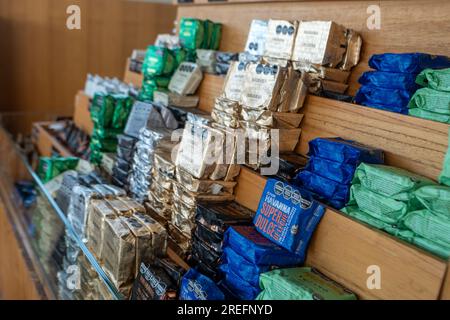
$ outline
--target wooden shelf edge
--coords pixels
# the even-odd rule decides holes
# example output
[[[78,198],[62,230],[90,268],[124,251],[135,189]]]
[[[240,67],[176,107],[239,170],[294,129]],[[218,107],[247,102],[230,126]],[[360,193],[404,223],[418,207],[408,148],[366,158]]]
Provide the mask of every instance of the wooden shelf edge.
[[[42,152],[44,156],[51,156],[48,154],[48,150],[45,151],[40,147],[42,142],[48,143],[60,153],[64,157],[72,157],[74,156],[71,151],[67,148],[55,137],[48,131],[46,127],[55,122],[37,122],[33,124],[37,128],[39,136],[37,142],[37,146],[40,153]]]

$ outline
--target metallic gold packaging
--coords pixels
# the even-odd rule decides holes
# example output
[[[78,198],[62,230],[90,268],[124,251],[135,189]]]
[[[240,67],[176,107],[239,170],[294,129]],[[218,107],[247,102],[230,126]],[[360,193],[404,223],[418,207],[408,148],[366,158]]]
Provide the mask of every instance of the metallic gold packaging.
[[[147,215],[139,213],[137,213],[133,216],[142,223],[145,227],[149,229],[152,236],[151,239],[151,250],[153,257],[162,257],[166,255],[167,245],[167,232],[165,228],[157,221],[151,217]]]
[[[319,78],[324,80],[328,80],[346,84],[350,75],[349,71],[338,69],[325,67],[320,65],[298,62],[293,62],[294,69],[306,72],[310,74],[310,77]]]
[[[152,191],[148,191],[148,206],[156,213],[164,219],[166,220],[170,220],[171,218],[172,210],[171,201],[166,203],[161,201],[161,199],[156,196]]]
[[[132,211],[132,213],[140,212],[141,213],[145,213],[146,211],[144,206],[133,199],[132,199],[128,197],[121,197],[117,199],[121,201]]]
[[[135,268],[136,251],[135,242],[135,238],[125,222],[126,217],[118,217],[114,218],[105,218],[105,228],[103,238],[104,243],[103,244],[102,259],[104,262],[104,270],[109,276],[119,292],[126,294],[126,297],[129,293],[129,285],[133,279]]]
[[[181,213],[184,208],[181,208],[181,204],[175,204],[181,202],[186,205],[184,206],[186,210],[187,213],[189,210],[194,210],[195,212],[195,208],[197,201],[198,194],[189,191],[182,185],[178,183],[174,183],[173,186],[173,204]],[[185,215],[189,217],[189,214]]]
[[[211,113],[211,116],[214,121],[226,127],[237,128],[239,127],[239,118],[237,114],[236,115],[232,115],[218,110],[217,109],[213,109]]]
[[[152,191],[156,192],[154,188],[153,190],[153,185],[156,184],[158,185],[155,188],[159,187],[169,191],[172,190],[172,184],[174,180],[170,177],[162,173],[154,168],[152,171],[152,178],[153,180],[151,188]]]
[[[347,42],[347,46],[345,55],[342,63],[339,67],[343,70],[350,70],[359,63],[362,46],[362,38],[359,33],[351,29],[347,29],[347,35],[346,33]]]
[[[176,167],[174,162],[172,160],[172,154],[171,150],[168,150],[164,148],[157,148],[154,155],[154,167],[158,172],[170,177],[174,178],[175,176],[175,171]]]
[[[99,260],[102,255],[103,245],[103,238],[105,226],[105,218],[113,218],[118,217],[116,213],[108,204],[105,200],[92,200],[89,211],[88,226],[88,244],[93,254],[99,258]]]
[[[240,107],[239,102],[227,99],[228,98],[222,97],[216,97],[214,105],[214,109],[223,112],[227,113],[231,115],[235,115],[239,114],[240,110]]]
[[[184,217],[183,215],[174,213],[172,216],[172,219],[171,223],[176,227],[177,227],[182,234],[187,237],[192,237],[193,230],[195,229],[195,222],[194,220],[195,212],[193,217],[189,218]]]
[[[165,217],[161,215],[155,210],[150,202],[145,202],[145,206],[147,210],[147,215],[156,221],[160,224],[165,228],[167,228],[167,224],[168,222],[171,218],[171,214],[172,210],[171,205],[169,206],[167,210],[166,217]]]
[[[229,100],[239,102],[241,99],[242,93],[245,81],[246,63],[242,62],[232,62],[226,77],[225,80],[222,92],[223,92],[223,97]]]
[[[114,211],[117,215],[122,216],[131,216],[133,213],[133,209],[128,206],[124,201],[118,199],[118,198],[116,199],[108,199],[106,200],[108,204]]]
[[[169,203],[171,202],[172,192],[172,182],[170,182],[169,187],[170,188],[166,188],[160,184],[159,185],[159,181],[154,181],[151,186],[150,190],[153,194],[160,202],[165,203]]]
[[[268,23],[268,32],[265,45],[264,56],[282,59],[291,60],[298,27],[298,21],[274,20],[270,19]]]
[[[172,224],[170,223],[168,224],[169,242],[169,247],[175,250],[176,253],[182,258],[186,258],[192,247],[191,239],[187,237],[176,227]]]
[[[180,168],[176,169],[176,178],[179,183],[190,192],[198,193],[215,194],[219,194],[220,192],[231,193],[232,195],[236,182],[228,181],[223,181],[203,180],[197,179],[185,171]]]

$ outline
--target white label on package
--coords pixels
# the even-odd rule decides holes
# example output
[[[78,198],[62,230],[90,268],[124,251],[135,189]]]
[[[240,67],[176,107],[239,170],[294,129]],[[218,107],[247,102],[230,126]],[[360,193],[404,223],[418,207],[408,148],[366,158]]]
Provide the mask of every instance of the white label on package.
[[[268,33],[265,46],[264,55],[269,57],[288,60],[291,60],[298,23],[296,22],[291,23],[291,22],[283,20],[269,20],[268,27]]]
[[[245,80],[245,74],[246,72],[245,63],[241,62],[232,62],[224,85],[224,97],[230,100],[239,102],[241,98]]]
[[[178,94],[183,95],[194,94],[200,84],[203,76],[199,66],[197,64],[189,62],[182,62],[175,73],[172,78],[169,84],[169,90]]]
[[[150,113],[154,107],[150,104],[136,101],[133,106],[132,110],[128,119],[126,127],[124,131],[127,135],[137,138],[139,137],[139,132],[141,128],[145,127]]]
[[[268,20],[256,20],[256,19],[252,21],[249,32],[245,49],[245,51],[253,55],[260,56],[264,54],[265,45],[268,32]]]
[[[302,21],[300,23],[293,54],[292,60],[297,61],[305,61],[316,64],[323,64],[328,44],[328,41],[332,25],[332,21]]]

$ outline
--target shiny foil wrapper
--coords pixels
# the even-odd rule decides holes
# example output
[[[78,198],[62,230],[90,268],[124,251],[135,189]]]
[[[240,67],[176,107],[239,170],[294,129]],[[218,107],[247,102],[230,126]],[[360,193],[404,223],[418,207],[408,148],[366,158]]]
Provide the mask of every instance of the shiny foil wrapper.
[[[171,223],[180,230],[184,236],[191,238],[194,230],[195,228],[195,222],[193,218],[188,219],[182,215],[174,213],[172,216],[172,220]]]
[[[316,78],[333,81],[345,84],[347,83],[350,75],[349,71],[338,69],[325,67],[320,65],[298,62],[293,62],[293,65],[296,70],[298,70],[309,73],[311,78]]]
[[[166,255],[167,245],[167,230],[159,222],[148,215],[144,214],[137,213],[133,216],[138,220],[150,231],[151,235],[151,250],[153,257],[163,257]]]
[[[300,72],[293,69],[289,67],[285,84],[281,90],[280,104],[279,102],[278,112],[284,112],[297,113],[303,107],[306,97],[308,93],[308,88],[310,84],[310,79],[308,73],[304,72]]]
[[[211,116],[214,121],[224,126],[224,127],[237,128],[239,127],[239,118],[238,114],[233,115],[214,109],[213,109],[211,113]]]
[[[324,91],[340,94],[344,94],[347,90],[349,86],[349,85],[337,82],[325,80],[320,79],[311,77],[311,80],[309,88],[309,92],[313,94],[318,94]]]
[[[219,97],[215,99],[214,110],[218,110],[218,111],[226,113],[233,116],[239,114],[240,110],[240,106],[238,102],[236,101],[230,100],[223,97]]]
[[[213,194],[213,195],[218,194],[222,192],[231,193],[232,195],[236,182],[226,181],[221,181],[203,180],[197,179],[182,169],[178,168],[176,172],[176,178],[179,183],[190,192],[198,193]]]
[[[195,208],[197,201],[198,194],[189,191],[180,184],[178,183],[174,183],[173,186],[173,203],[175,206],[175,202],[180,202],[185,205],[186,209],[187,210],[191,209],[195,210]],[[180,210],[181,206],[181,204],[175,207]]]
[[[158,213],[153,207],[151,203],[147,200],[144,204],[146,208],[147,212],[147,215],[156,221],[162,226],[167,229],[167,224],[170,220],[171,218],[171,214],[172,210],[171,205],[167,207],[167,211],[166,216],[163,216]]]
[[[159,184],[158,182],[154,181],[151,186],[150,190],[156,198],[160,201],[164,203],[170,203],[172,195],[172,182],[170,182],[170,188],[166,188]]]
[[[126,290],[133,279],[135,272],[136,247],[135,238],[125,222],[125,217],[119,217],[115,218],[105,218],[106,221],[103,239],[102,261],[104,262],[104,269],[118,290],[121,291]]]
[[[172,184],[175,180],[159,171],[154,169],[152,172],[153,177],[152,188],[154,183],[158,185],[154,188],[160,188],[171,191],[172,189]],[[154,191],[156,189],[150,188]]]
[[[122,216],[131,216],[134,212],[133,208],[128,206],[124,201],[118,198],[116,199],[108,199],[106,200],[108,204],[114,211],[117,215]]]
[[[147,212],[146,211],[144,206],[136,201],[130,198],[126,197],[120,197],[122,198],[117,198],[121,201],[130,209],[133,214],[138,212],[143,213]]]
[[[246,66],[246,62],[232,62],[228,71],[227,75],[225,79],[223,90],[223,97],[229,100],[240,102],[245,82]]]
[[[175,177],[175,171],[176,167],[174,162],[172,162],[172,152],[168,150],[158,148],[155,153],[154,156],[154,169],[155,169],[160,173],[173,178]]]
[[[172,211],[172,207],[171,202],[161,202],[159,198],[152,192],[148,192],[148,204],[151,208],[154,211],[160,216],[166,220],[171,220]]]
[[[169,222],[168,226],[169,240],[169,246],[182,258],[186,258],[189,253],[190,253],[192,246],[191,238],[187,237],[175,226]]]
[[[102,255],[103,243],[103,238],[105,226],[105,222],[106,218],[116,218],[117,214],[108,204],[105,200],[92,200],[89,210],[88,227],[88,245],[95,256],[100,259]]]
[[[341,65],[339,67],[340,69],[349,71],[350,70],[359,63],[362,46],[362,38],[359,33],[351,29],[347,29],[346,37],[347,39],[347,46],[345,55]]]
[[[264,56],[282,59],[291,60],[298,27],[298,21],[274,20],[270,19],[268,23],[268,31],[265,45]]]

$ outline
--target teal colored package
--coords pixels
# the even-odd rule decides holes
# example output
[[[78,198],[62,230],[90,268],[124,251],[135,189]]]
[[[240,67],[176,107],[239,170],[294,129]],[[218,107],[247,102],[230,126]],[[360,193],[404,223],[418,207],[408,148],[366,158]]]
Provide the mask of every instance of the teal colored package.
[[[233,250],[252,264],[263,265],[272,265],[285,266],[298,265],[303,263],[303,257],[292,253],[260,234],[254,226],[231,226],[226,232],[224,238],[224,247],[230,246]]]
[[[211,279],[192,268],[183,276],[181,283],[180,294],[179,296],[180,300],[223,300],[225,299],[224,295],[220,289]]]
[[[256,228],[261,234],[291,252],[299,256],[304,261],[308,245],[313,233],[321,219],[325,211],[324,206],[314,200],[309,193],[284,182],[273,179],[269,179],[266,184],[258,209],[254,218],[254,223]]]

